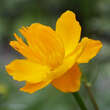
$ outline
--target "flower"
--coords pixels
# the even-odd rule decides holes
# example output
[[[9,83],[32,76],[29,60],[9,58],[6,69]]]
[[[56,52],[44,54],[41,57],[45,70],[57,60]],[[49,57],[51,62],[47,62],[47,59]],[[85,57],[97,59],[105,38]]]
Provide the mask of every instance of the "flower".
[[[102,46],[102,43],[98,40],[93,40],[86,37],[84,37],[79,43],[81,31],[81,27],[79,23],[76,19],[75,14],[71,11],[65,11],[57,21],[56,24],[56,30],[54,30],[47,26],[37,23],[35,23],[27,27],[22,27],[19,31],[24,37],[27,41],[25,43],[20,37],[15,34],[14,35],[16,39],[15,41],[11,41],[10,44],[13,48],[22,54],[25,58],[23,59],[17,59],[13,61],[9,64],[6,67],[7,72],[12,76],[14,80],[21,81],[25,81],[26,85],[24,87],[20,88],[20,90],[25,92],[32,93],[42,88],[43,88],[49,84],[51,84],[55,87],[63,92],[75,92],[79,90],[80,88],[80,83],[81,73],[78,64],[83,63],[87,63],[98,53]]]

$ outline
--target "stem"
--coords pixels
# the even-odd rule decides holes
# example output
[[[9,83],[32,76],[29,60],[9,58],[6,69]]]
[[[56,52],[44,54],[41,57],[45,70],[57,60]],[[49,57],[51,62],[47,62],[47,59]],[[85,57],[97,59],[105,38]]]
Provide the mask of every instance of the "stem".
[[[89,83],[84,82],[86,83],[84,83],[86,90],[87,88],[88,94],[93,105],[95,110],[99,110],[98,106],[95,100],[90,87],[88,84]]]
[[[84,102],[78,92],[74,93],[72,93],[72,94],[76,100],[81,110],[87,110],[87,109]]]

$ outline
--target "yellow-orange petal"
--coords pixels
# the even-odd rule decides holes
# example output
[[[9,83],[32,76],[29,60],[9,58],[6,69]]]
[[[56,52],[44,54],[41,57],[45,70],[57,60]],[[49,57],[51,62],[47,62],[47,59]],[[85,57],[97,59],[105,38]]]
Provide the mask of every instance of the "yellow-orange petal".
[[[58,89],[63,92],[75,92],[79,90],[80,88],[80,82],[81,74],[79,66],[76,64],[72,67],[72,68],[67,71],[64,75],[52,81],[52,85]]]
[[[74,52],[68,56],[64,58],[64,60],[62,64],[63,65],[61,65],[57,68],[51,71],[51,72],[48,77],[48,78],[52,80],[53,79],[55,79],[63,75],[74,65],[81,54],[83,50],[83,45],[82,47],[78,46]]]
[[[81,29],[81,27],[79,23],[76,19],[75,14],[71,11],[66,11],[66,13],[65,11],[57,21],[56,26],[56,31],[57,37],[61,38],[63,40],[65,51],[66,56],[72,52],[74,51],[77,46],[80,39]]]
[[[77,62],[80,63],[88,63],[90,59],[91,60],[94,56],[95,57],[102,47],[102,43],[98,40],[93,40],[86,37],[84,37],[80,43],[79,45],[83,45],[81,46],[85,45],[85,47],[82,53]]]
[[[10,43],[10,47],[11,46],[17,51],[22,54],[22,55],[30,60],[35,61],[38,63],[42,64],[46,64],[43,62],[41,62],[41,58],[39,54],[35,54],[33,50],[27,45],[22,41],[23,42],[19,41],[11,41]],[[20,38],[19,37],[19,39],[20,39]]]
[[[33,62],[29,60],[21,59],[23,60],[15,60],[11,62],[11,63],[6,66],[6,69],[9,75],[11,75],[15,80],[22,81],[26,81],[32,83],[40,82],[46,78],[48,73],[50,72],[50,68],[47,66],[38,64],[35,62]]]
[[[24,27],[19,30],[21,33],[26,39],[30,48],[31,48],[37,56],[38,54],[41,60],[41,62],[46,62],[44,63],[53,67],[55,67],[59,65],[59,63],[60,65],[62,61],[64,56],[64,49],[63,44],[56,36],[56,32],[49,27],[38,23],[36,23],[32,24],[32,25],[28,27]]]
[[[15,33],[14,32],[14,37],[15,37],[17,41],[12,41],[9,43],[10,45],[11,46],[17,51],[21,53],[22,55],[30,60],[35,61],[38,63],[43,64],[44,64],[46,63],[42,61],[43,59],[40,54],[41,53],[37,53],[37,55],[33,50],[33,49],[29,47],[30,46],[26,44],[22,39],[23,38],[21,38]]]
[[[32,93],[33,93],[47,86],[50,82],[51,81],[44,81],[46,82],[33,83],[26,82],[26,85],[24,87],[20,88],[20,91],[23,91],[31,94]]]

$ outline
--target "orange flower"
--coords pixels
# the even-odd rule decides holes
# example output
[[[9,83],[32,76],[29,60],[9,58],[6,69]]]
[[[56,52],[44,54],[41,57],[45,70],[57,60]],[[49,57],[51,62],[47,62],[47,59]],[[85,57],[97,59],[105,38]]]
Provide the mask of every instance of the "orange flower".
[[[79,43],[81,31],[81,27],[79,23],[76,19],[75,14],[71,11],[66,11],[66,12],[62,14],[60,18],[57,21],[56,25],[56,29],[55,31],[49,27],[38,23],[33,24],[28,27],[23,27],[19,30],[20,32],[25,38],[27,42],[25,44],[22,39],[15,34],[14,35],[16,39],[16,41],[12,41],[11,40],[10,45],[19,52],[26,58],[24,59],[19,59],[15,60],[6,66],[6,69],[9,74],[9,75],[13,76],[14,79],[18,81],[25,81],[26,85],[22,88],[20,90],[25,92],[32,93],[46,86],[51,83],[53,86],[60,90],[64,92],[75,92],[79,90],[80,88],[80,81],[81,73],[78,64],[83,63],[87,63],[98,53],[102,46],[102,43],[98,40],[93,40],[86,37],[84,37]]]

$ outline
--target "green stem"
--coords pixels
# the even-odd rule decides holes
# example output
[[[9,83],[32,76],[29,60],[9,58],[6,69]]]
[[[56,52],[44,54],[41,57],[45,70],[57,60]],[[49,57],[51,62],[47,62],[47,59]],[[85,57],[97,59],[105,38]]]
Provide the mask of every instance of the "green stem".
[[[76,100],[81,110],[87,110],[87,109],[84,102],[78,92],[74,93],[72,93],[72,94]]]
[[[88,94],[93,105],[95,110],[99,110],[98,106],[95,100],[91,90],[89,85],[87,85],[89,84],[85,82],[84,84],[86,89],[87,89],[88,93]]]

